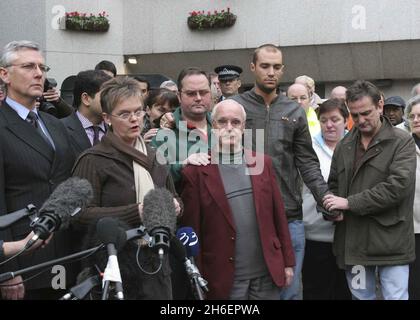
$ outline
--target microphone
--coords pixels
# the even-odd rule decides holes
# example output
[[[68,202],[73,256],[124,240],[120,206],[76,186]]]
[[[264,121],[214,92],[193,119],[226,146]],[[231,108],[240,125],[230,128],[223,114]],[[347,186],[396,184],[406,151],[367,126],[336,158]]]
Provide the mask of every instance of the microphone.
[[[158,253],[161,260],[163,259],[163,254],[168,252],[169,249],[171,236],[174,232],[176,225],[176,213],[173,201],[173,196],[168,190],[161,188],[157,188],[149,191],[145,196],[143,202],[143,223],[152,238],[152,245]]]
[[[107,299],[110,282],[115,284],[116,295],[117,299],[122,300],[124,299],[121,275],[117,257],[117,252],[123,248],[127,240],[126,233],[122,228],[118,226],[118,220],[110,217],[106,217],[99,220],[96,227],[98,238],[107,246],[108,262],[103,275],[103,293],[102,298],[103,300]]]
[[[71,177],[56,187],[50,196],[44,203],[34,221],[30,224],[35,234],[28,242],[24,248],[28,249],[39,239],[45,240],[50,236],[52,232],[68,228],[71,218],[82,210],[91,200],[93,196],[93,190],[88,180],[77,177]]]
[[[184,246],[186,251],[186,254],[188,258],[197,256],[200,248],[198,238],[195,232],[192,227],[183,227],[179,229],[178,228],[176,235],[178,239],[179,239]]]
[[[92,289],[100,284],[100,275],[96,275],[88,278],[79,284],[71,288],[69,293],[65,294],[64,296],[59,299],[61,300],[71,300],[69,299],[76,300],[83,300],[89,293]]]
[[[194,256],[198,255],[199,249],[199,243],[197,235],[191,227],[183,227],[178,230],[176,234],[178,238],[172,241],[173,250],[173,254],[183,260],[186,268],[187,273],[194,284],[195,284],[196,288],[201,288],[206,292],[210,291],[207,286],[208,282],[202,277],[197,267],[194,263]],[[201,301],[200,291],[196,290]]]
[[[35,215],[37,212],[36,208],[33,204],[29,204],[23,209],[4,215],[0,217],[0,230],[6,229],[18,221],[28,216]]]

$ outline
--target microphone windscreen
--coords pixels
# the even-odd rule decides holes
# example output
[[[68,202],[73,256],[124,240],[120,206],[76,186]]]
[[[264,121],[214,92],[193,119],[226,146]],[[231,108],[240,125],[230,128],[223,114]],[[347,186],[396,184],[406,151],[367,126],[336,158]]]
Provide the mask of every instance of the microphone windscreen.
[[[178,260],[182,262],[184,262],[184,261],[186,257],[186,251],[184,246],[181,242],[177,237],[172,237],[170,241],[170,248],[169,250],[172,255]]]
[[[58,216],[61,220],[60,229],[64,229],[68,228],[70,222],[70,218],[79,211],[86,207],[92,199],[93,195],[92,187],[88,180],[77,177],[71,177],[57,186],[50,196],[45,202],[39,211],[39,216],[41,216],[45,213],[52,213]]]
[[[176,227],[176,215],[175,206],[173,201],[174,197],[168,190],[161,188],[157,188],[149,191],[145,196],[143,202],[143,223],[146,228],[150,232],[154,229],[160,227],[164,227],[168,229],[173,235]]]
[[[177,237],[185,247],[187,257],[194,257],[198,255],[199,249],[199,242],[198,237],[192,227],[183,227],[179,229],[178,230],[176,234]]]
[[[123,248],[127,240],[125,230],[119,226],[118,220],[114,218],[110,217],[104,217],[99,220],[96,225],[96,229],[98,238],[103,244],[114,244],[118,252]]]

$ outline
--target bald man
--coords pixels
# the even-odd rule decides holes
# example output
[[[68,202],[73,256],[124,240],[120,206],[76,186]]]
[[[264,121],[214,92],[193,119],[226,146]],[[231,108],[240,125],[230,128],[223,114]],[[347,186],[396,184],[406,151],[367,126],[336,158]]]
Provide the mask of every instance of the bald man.
[[[346,94],[347,88],[343,86],[337,86],[333,88],[330,94],[330,99],[335,99],[333,98],[341,99],[345,100],[346,98]]]

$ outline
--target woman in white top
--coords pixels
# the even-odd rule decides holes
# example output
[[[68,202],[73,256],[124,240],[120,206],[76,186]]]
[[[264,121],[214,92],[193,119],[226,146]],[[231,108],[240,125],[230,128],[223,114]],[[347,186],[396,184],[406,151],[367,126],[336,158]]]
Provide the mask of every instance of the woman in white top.
[[[302,272],[303,292],[303,299],[308,300],[321,299],[319,300],[344,299],[351,299],[351,295],[348,289],[345,277],[344,271],[339,269],[336,263],[332,250],[332,246],[334,231],[334,223],[323,219],[323,215],[317,211],[316,202],[308,188],[304,185],[303,194],[303,217],[306,238],[305,255]],[[323,177],[327,182],[329,174],[331,162],[334,150],[336,146],[346,133],[346,126],[349,113],[343,100],[339,99],[331,99],[322,103],[318,110],[318,116],[321,128],[321,132],[313,137],[313,147],[318,156]]]

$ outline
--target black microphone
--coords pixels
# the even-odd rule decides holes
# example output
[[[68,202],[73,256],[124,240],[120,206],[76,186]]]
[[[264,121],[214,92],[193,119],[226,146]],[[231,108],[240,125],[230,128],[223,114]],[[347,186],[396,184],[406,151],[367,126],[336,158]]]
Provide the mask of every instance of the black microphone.
[[[60,300],[71,300],[69,299],[76,300],[83,300],[90,292],[93,288],[99,285],[100,285],[100,275],[95,275],[88,278],[79,284],[71,288],[69,293],[65,294]]]
[[[152,238],[152,247],[158,252],[160,259],[163,259],[163,254],[168,252],[170,244],[171,235],[174,234],[176,223],[176,212],[172,194],[168,190],[161,188],[157,188],[149,191],[145,196],[143,202],[143,223]]]
[[[98,238],[107,246],[108,262],[103,275],[103,293],[102,298],[103,300],[107,299],[110,281],[111,282],[115,283],[116,297],[120,300],[124,299],[121,275],[117,257],[117,252],[123,248],[127,240],[126,233],[124,229],[118,226],[118,220],[110,217],[106,217],[99,220],[96,226]]]
[[[191,227],[184,227],[177,230],[177,237],[171,243],[174,247],[172,252],[175,256],[179,256],[183,261],[186,268],[187,273],[194,285],[198,286],[205,291],[208,292],[209,290],[207,286],[208,282],[202,277],[197,267],[194,262],[194,256],[198,254],[199,248],[199,244],[197,235]],[[196,290],[199,295],[201,301],[200,291]],[[180,248],[181,245],[182,251]]]
[[[68,179],[59,185],[56,188],[42,206],[36,219],[30,224],[35,234],[28,242],[26,245],[26,250],[30,247],[39,239],[45,240],[50,236],[52,232],[68,228],[71,218],[78,213],[91,201],[93,194],[92,188],[88,180],[75,177],[73,177]]]
[[[24,218],[33,215],[35,215],[37,212],[36,208],[33,204],[29,204],[23,209],[4,215],[0,217],[0,230],[6,229],[15,223]]]

